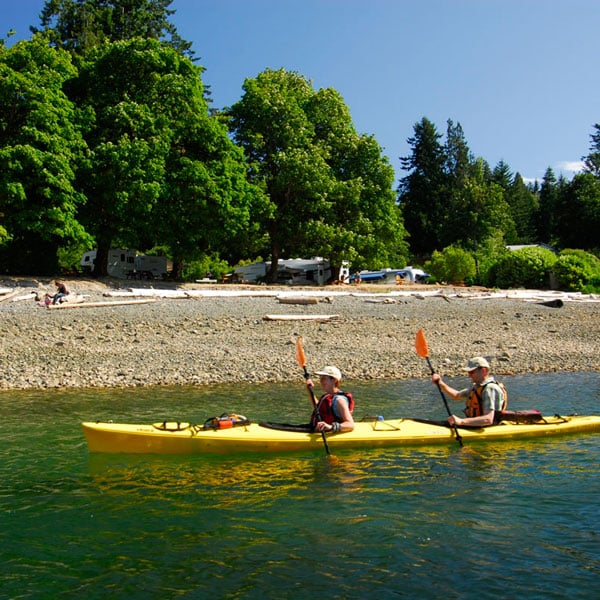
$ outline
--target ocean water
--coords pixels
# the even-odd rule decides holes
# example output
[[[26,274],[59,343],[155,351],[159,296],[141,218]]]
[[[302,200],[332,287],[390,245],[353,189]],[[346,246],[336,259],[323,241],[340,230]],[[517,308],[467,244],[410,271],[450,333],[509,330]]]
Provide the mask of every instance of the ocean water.
[[[305,421],[311,409],[300,380],[297,385],[218,386],[96,391],[3,392],[0,396],[2,449],[0,467],[0,598],[255,598],[263,600],[285,598],[600,598],[600,434],[591,434],[553,439],[459,447],[346,451],[328,459],[324,451],[275,455],[241,455],[229,457],[89,455],[80,426],[81,421],[153,422],[168,419],[201,423],[209,417],[233,410],[255,420]],[[513,409],[538,408],[547,413],[600,414],[600,373],[534,375],[506,378]],[[368,414],[443,418],[446,414],[438,392],[427,380],[349,384],[357,399],[356,417]]]

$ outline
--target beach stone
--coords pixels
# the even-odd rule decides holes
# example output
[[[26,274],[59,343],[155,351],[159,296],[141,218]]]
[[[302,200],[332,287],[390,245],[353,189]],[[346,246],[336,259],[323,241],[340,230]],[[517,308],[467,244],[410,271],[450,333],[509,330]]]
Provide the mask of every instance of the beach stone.
[[[249,296],[162,298],[152,303],[48,310],[31,300],[0,302],[0,347],[3,367],[0,371],[0,389],[107,387],[134,387],[156,385],[202,385],[214,383],[295,382],[304,378],[295,356],[296,338],[302,335],[309,373],[329,363],[340,367],[346,380],[404,379],[430,376],[427,364],[415,351],[415,333],[422,328],[428,341],[430,359],[435,369],[447,376],[464,375],[463,366],[471,355],[483,355],[490,358],[493,371],[496,375],[564,371],[600,371],[600,302],[565,302],[561,308],[542,307],[538,304],[510,298],[472,299],[463,288],[460,297],[452,297],[446,289],[443,298],[426,294],[430,286],[415,286],[416,296],[404,296],[393,302],[384,295],[389,289],[376,285],[373,296],[365,297],[357,293],[332,296],[341,289],[333,285],[325,291],[334,301],[305,305],[280,304],[275,296]],[[86,295],[86,302],[106,301],[109,293],[124,282],[74,279],[66,284],[75,293]],[[305,316],[338,314],[336,321],[264,321],[266,314]],[[51,288],[51,280],[37,282],[41,295]],[[15,286],[21,284],[16,280],[0,281],[0,285]],[[322,288],[310,288],[311,295]],[[236,286],[221,286],[230,291]]]

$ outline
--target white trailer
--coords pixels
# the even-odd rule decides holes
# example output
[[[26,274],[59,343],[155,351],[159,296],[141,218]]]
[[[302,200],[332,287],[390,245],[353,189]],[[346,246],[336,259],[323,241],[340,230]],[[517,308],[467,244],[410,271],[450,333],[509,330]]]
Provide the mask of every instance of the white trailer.
[[[114,248],[109,249],[107,269],[108,275],[119,278],[126,278],[128,273],[135,270],[135,261],[137,253],[133,250]],[[84,253],[80,263],[84,271],[92,272],[94,268],[94,264],[98,250],[95,249]]]
[[[282,259],[278,260],[277,282],[293,285],[325,285],[331,278],[331,272],[330,263],[326,260],[320,257],[314,257],[310,259]],[[271,261],[253,263],[246,266],[236,268],[234,275],[234,280],[242,282],[253,283],[259,282],[265,278],[271,266]]]
[[[172,262],[164,256],[151,256],[139,254],[134,250],[115,248],[110,248],[108,256],[107,272],[110,276],[123,279],[128,278],[134,279],[139,278],[161,278],[172,269]],[[85,253],[82,257],[80,264],[83,270],[92,273],[94,266],[94,262],[98,251],[95,249]]]

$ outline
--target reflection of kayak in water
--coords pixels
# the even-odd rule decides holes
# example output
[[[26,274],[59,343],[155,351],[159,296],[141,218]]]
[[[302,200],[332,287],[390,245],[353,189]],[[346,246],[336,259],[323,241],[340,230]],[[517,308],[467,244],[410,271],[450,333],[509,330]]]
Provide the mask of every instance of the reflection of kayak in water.
[[[269,423],[257,424],[246,421],[227,428],[209,427],[187,423],[126,424],[96,422],[86,422],[82,425],[90,452],[119,453],[186,454],[227,454],[249,452],[282,452],[314,449],[323,450],[322,434],[305,431],[298,427]],[[414,419],[402,419],[380,420],[376,418],[356,423],[354,431],[327,435],[327,441],[330,449],[416,446],[456,444],[454,430],[444,423]],[[544,417],[532,423],[518,423],[507,421],[485,428],[458,428],[465,444],[475,442],[520,439],[600,431],[600,416],[556,416]]]

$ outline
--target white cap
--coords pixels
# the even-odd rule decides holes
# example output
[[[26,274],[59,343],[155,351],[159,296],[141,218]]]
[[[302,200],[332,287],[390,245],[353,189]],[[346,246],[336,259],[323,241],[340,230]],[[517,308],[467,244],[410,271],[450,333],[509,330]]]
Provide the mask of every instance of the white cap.
[[[337,367],[333,366],[326,366],[319,371],[314,374],[318,375],[322,375],[331,377],[338,381],[341,381],[342,377],[341,371]]]
[[[482,367],[486,368],[490,368],[488,361],[484,357],[479,356],[469,359],[468,364],[465,370],[469,372],[477,369]]]

